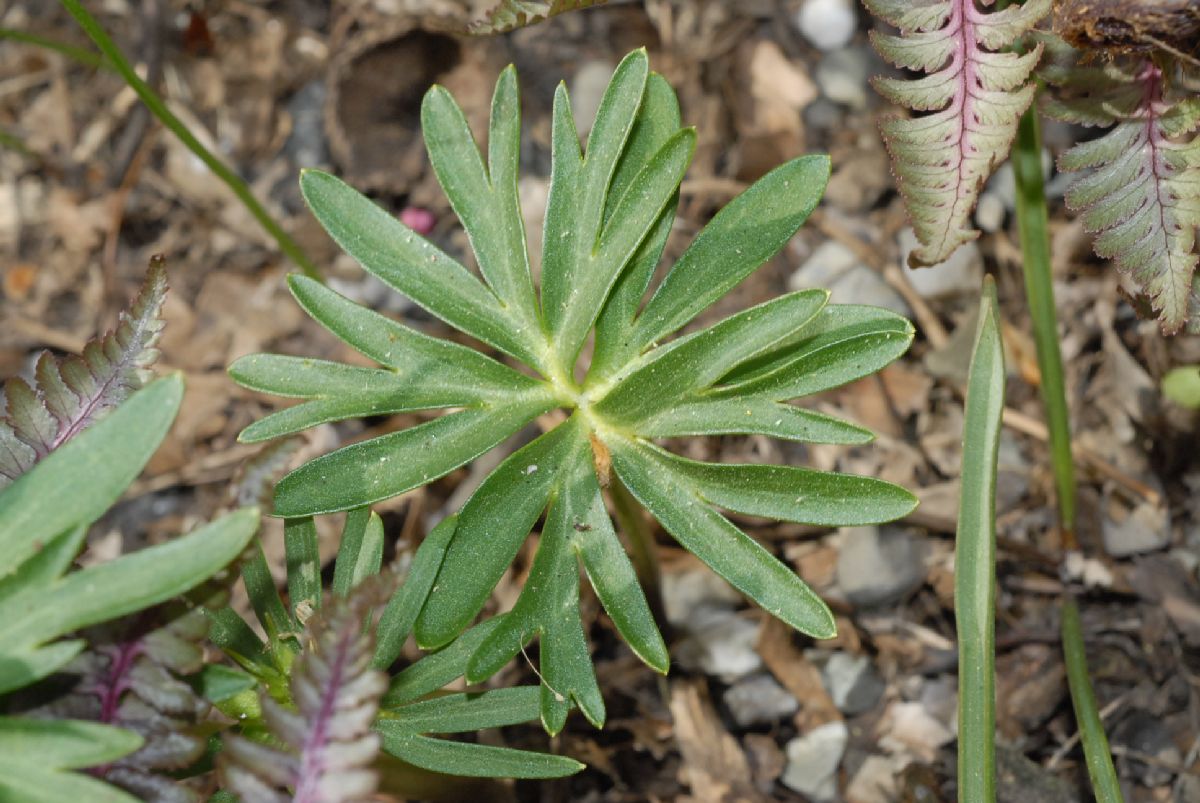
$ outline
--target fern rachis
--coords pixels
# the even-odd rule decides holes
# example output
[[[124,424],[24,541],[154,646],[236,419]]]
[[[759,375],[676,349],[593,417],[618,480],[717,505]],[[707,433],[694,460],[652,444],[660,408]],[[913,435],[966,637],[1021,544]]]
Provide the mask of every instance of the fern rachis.
[[[909,257],[912,267],[941,263],[959,246],[977,237],[968,220],[983,183],[1006,154],[1014,137],[1018,119],[1031,102],[1036,88],[1028,79],[1041,55],[1040,46],[1022,55],[1004,51],[1048,12],[1051,0],[1034,0],[998,11],[985,11],[972,0],[955,0],[918,4],[893,0],[863,0],[871,12],[900,29],[900,36],[871,34],[878,53],[898,67],[929,73],[918,80],[876,78],[872,84],[888,100],[917,112],[930,112],[922,117],[886,119],[881,126],[901,192],[921,246]]]
[[[1045,69],[1046,80],[1059,85],[1061,98],[1047,98],[1046,111],[1057,118],[1088,126],[1112,126],[1106,134],[1075,146],[1061,155],[1058,166],[1066,171],[1092,170],[1073,184],[1066,195],[1067,206],[1080,213],[1085,228],[1096,235],[1095,250],[1099,256],[1114,260],[1118,269],[1129,275],[1150,301],[1165,334],[1177,332],[1185,325],[1197,329],[1195,271],[1200,257],[1195,252],[1196,230],[1200,223],[1200,137],[1187,138],[1200,128],[1200,110],[1194,98],[1179,98],[1172,90],[1164,65],[1146,57],[1131,63],[1114,62],[1100,67],[1085,67],[1072,63],[1077,54],[1059,43],[1055,47],[1058,63]]]

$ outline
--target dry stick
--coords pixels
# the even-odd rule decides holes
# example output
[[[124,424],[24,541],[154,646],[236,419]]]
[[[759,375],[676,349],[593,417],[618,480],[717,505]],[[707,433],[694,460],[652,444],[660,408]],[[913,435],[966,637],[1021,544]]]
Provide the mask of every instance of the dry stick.
[[[1054,771],[1078,743],[1082,737],[1081,733],[1078,729],[1057,748],[1046,764],[1046,770]],[[1126,691],[1109,703],[1098,712],[1102,721],[1107,721],[1117,709],[1121,707],[1130,696],[1130,692]],[[1060,638],[1056,635],[1052,640],[1057,643]]]
[[[842,225],[820,210],[816,210],[810,218],[821,232],[853,252],[855,256],[882,276],[887,283],[900,295],[912,310],[919,325],[932,346],[936,349],[942,348],[949,339],[948,332],[925,300],[913,287],[897,263],[884,258],[873,248]]]

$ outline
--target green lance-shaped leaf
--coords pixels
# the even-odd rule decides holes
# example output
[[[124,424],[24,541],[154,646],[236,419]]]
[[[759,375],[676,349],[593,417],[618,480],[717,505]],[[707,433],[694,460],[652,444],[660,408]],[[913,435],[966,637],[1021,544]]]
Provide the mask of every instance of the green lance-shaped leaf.
[[[23,590],[44,589],[68,570],[82,547],[87,533],[87,527],[82,525],[72,529],[53,539],[40,550],[9,574],[0,580],[0,604],[15,594]]]
[[[134,394],[112,413],[46,457],[36,469],[22,476],[0,494],[0,570],[6,575],[44,544],[72,527],[93,522],[110,507],[137,476],[163,439],[178,410],[183,395],[183,380],[178,374],[154,382]]]
[[[377,625],[376,648],[373,665],[384,670],[397,659],[435,582],[447,548],[457,526],[457,516],[450,516],[441,521],[425,538],[416,551],[404,582],[394,593],[381,615]]]
[[[331,332],[386,368],[373,369],[319,360],[272,355],[253,355],[241,358],[229,370],[238,383],[255,390],[309,401],[266,417],[246,428],[238,438],[244,442],[255,442],[291,434],[322,423],[356,417],[470,405],[485,402],[497,403],[532,392],[537,382],[469,348],[424,335],[383,316],[363,308],[317,282],[298,276],[290,278],[291,290],[303,307]]]
[[[303,613],[311,613],[319,610],[322,596],[322,585],[318,534],[315,523],[311,517],[284,520],[284,538],[287,581],[290,615],[297,622]],[[350,531],[350,522],[357,510],[347,515],[346,531]],[[344,531],[343,542],[348,540]]]
[[[500,308],[493,293],[461,265],[361,194],[333,176],[308,169],[301,175],[301,191],[314,215],[334,240],[367,270],[447,323],[533,366],[538,366],[540,360],[520,322]]]
[[[639,455],[658,464],[665,473],[685,480],[691,491],[710,504],[741,513],[806,524],[834,527],[888,522],[906,515],[916,507],[917,499],[903,488],[879,479],[787,466],[740,464],[714,464],[688,460],[647,443],[639,448]]]
[[[781,439],[813,443],[859,445],[871,442],[875,438],[869,430],[825,414],[784,403],[773,401],[766,397],[746,397],[714,398],[709,394],[670,405],[637,425],[640,434],[648,438],[735,434],[760,434]]]
[[[907,319],[881,308],[856,305],[829,305],[801,333],[798,340],[742,364],[722,378],[716,397],[727,398],[765,396],[774,400],[794,399],[838,387],[876,372],[907,351],[914,335],[914,328]]]
[[[629,342],[640,303],[648,288],[674,222],[678,198],[677,194],[669,202],[615,284],[596,323],[595,348],[589,368],[589,377],[605,377],[617,369],[628,356],[624,347]],[[610,219],[619,199],[653,156],[682,125],[678,101],[674,91],[662,76],[651,72],[635,123],[614,174],[605,212],[605,222]]]
[[[476,694],[454,694],[417,702],[383,712],[375,725],[381,735],[384,750],[412,764],[433,771],[468,777],[554,778],[574,774],[585,766],[570,758],[497,747],[431,738],[422,733],[457,733],[521,723],[538,717],[539,691],[536,686],[492,690]]]
[[[872,84],[888,101],[926,115],[887,118],[881,126],[901,192],[920,245],[908,258],[912,268],[943,262],[960,245],[979,237],[968,219],[986,179],[1007,154],[1015,136],[1018,119],[1032,101],[1037,85],[1029,80],[1042,52],[1040,43],[1024,55],[1006,51],[1050,11],[1051,0],[1032,0],[991,11],[971,0],[945,0],[920,4],[883,0],[863,0],[870,12],[900,29],[900,36],[871,32],[872,41],[880,55],[900,68],[928,73],[919,79],[876,77]]]
[[[636,424],[682,397],[705,390],[739,364],[760,354],[804,327],[817,315],[828,299],[828,292],[821,290],[808,290],[785,295],[734,315],[709,328],[656,349],[632,364],[614,379],[615,387],[595,405],[596,412],[616,424]]]
[[[564,465],[569,465],[572,453],[581,439],[586,443],[586,435],[577,419],[573,418],[509,456],[484,480],[460,513],[456,530],[438,574],[450,582],[436,583],[417,622],[415,631],[418,643],[428,649],[440,647],[462,632],[483,606],[491,591],[519,550],[521,544],[545,508]]]
[[[141,737],[129,731],[89,722],[0,717],[0,799],[28,803],[60,803],[64,800],[76,800],[100,803],[134,803],[137,799],[125,792],[87,775],[68,772],[113,761],[138,749],[144,743]]]
[[[587,157],[581,157],[565,90],[561,86],[555,100],[553,167],[543,240],[543,311],[561,366],[571,366],[613,285],[674,197],[694,150],[695,132],[686,128],[671,135],[622,189],[609,216],[604,211],[618,162],[637,116],[649,75],[645,51],[634,51],[618,67],[602,102],[590,134]]]
[[[648,345],[681,327],[779,252],[817,205],[829,176],[830,162],[827,156],[803,156],[770,171],[718,212],[675,263],[639,318],[626,357],[635,356]]]
[[[427,423],[345,447],[302,466],[282,479],[276,488],[275,513],[286,518],[340,511],[369,504],[398,495],[432,481],[482,454],[538,415],[555,406],[554,398],[538,392],[521,403],[498,407],[474,407],[448,414]]]
[[[834,619],[825,603],[797,576],[764,548],[711,508],[689,478],[666,469],[649,448],[612,435],[604,440],[612,455],[612,467],[638,501],[654,515],[679,543],[770,613],[804,633],[819,638],[831,638],[836,632]]]
[[[3,663],[0,672],[0,692],[11,690],[20,679],[23,656],[41,644],[73,631],[135,612],[188,591],[227,565],[243,550],[258,527],[258,512],[253,509],[245,509],[226,516],[187,535],[66,576],[45,587],[23,589],[0,604],[0,644],[4,645]]]
[[[336,559],[332,588],[334,595],[345,597],[355,588],[367,579],[381,572],[384,547],[384,531],[382,519],[368,508],[359,508],[348,512]]]
[[[533,329],[537,320],[536,305],[530,272],[523,219],[519,208],[517,183],[520,147],[520,102],[515,70],[511,65],[501,73],[493,96],[488,141],[488,163],[484,164],[462,111],[447,90],[437,85],[425,94],[421,110],[422,128],[432,164],[439,181],[468,234],[482,274],[506,311],[524,328]]]
[[[969,374],[963,434],[963,465],[955,560],[955,608],[959,647],[959,726],[958,771],[960,801],[994,801],[996,777],[995,758],[995,487],[998,450],[1005,391],[1005,372],[994,282],[986,280]]]
[[[436,692],[464,675],[468,660],[489,635],[503,622],[505,615],[501,614],[484,620],[473,626],[448,645],[410,665],[394,676],[381,702],[382,709],[395,708],[424,698]],[[537,717],[535,712],[530,718]]]
[[[581,559],[603,605],[636,654],[659,671],[666,672],[669,658],[633,568],[618,539],[604,505],[592,460],[592,449],[589,443],[577,438],[569,463],[562,467],[530,574],[515,607],[473,655],[466,674],[468,682],[480,682],[496,672],[536,636],[540,638],[543,689],[541,718],[546,730],[553,735],[563,728],[572,700],[595,726],[602,727],[606,713],[588,651],[579,608],[579,563]]]

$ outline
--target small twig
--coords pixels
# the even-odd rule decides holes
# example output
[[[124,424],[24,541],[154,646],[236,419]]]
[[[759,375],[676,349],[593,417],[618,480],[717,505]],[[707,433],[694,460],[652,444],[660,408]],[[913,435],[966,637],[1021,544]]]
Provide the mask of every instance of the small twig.
[[[1052,771],[1058,766],[1079,742],[1081,738],[1080,730],[1076,730],[1052,755],[1046,764],[1046,769]],[[1126,691],[1102,708],[1099,713],[1101,720],[1106,721],[1123,705],[1131,693]]]
[[[914,288],[898,264],[881,256],[879,252],[822,211],[818,209],[809,217],[822,233],[852,251],[858,259],[881,275],[884,279],[904,300],[913,312],[918,324],[934,349],[941,349],[949,339],[947,330],[925,300]]]
[[[1145,33],[1141,33],[1140,37],[1144,40],[1169,53],[1179,59],[1200,68],[1200,61],[1195,57],[1180,50],[1167,42]]]
[[[1162,497],[1158,491],[1124,472],[1084,445],[1074,442],[1072,446],[1072,453],[1076,462],[1085,465],[1096,473],[1114,481],[1156,506],[1162,504]],[[1049,434],[1046,426],[1043,422],[1007,406],[1004,410],[1004,424],[1016,431],[1044,442],[1048,442]]]
[[[150,118],[149,108],[144,104],[138,104],[133,108],[115,147],[109,177],[111,187],[127,183],[133,161],[139,154]],[[142,0],[142,19],[141,44],[147,85],[153,88],[160,84],[163,69],[162,26],[161,0]]]

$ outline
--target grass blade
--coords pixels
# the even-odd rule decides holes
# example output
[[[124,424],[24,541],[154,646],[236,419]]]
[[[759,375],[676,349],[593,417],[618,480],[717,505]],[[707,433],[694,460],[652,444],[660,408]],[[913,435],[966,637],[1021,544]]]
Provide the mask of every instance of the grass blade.
[[[1011,158],[1016,184],[1016,209],[1022,251],[1027,302],[1032,320],[1037,359],[1041,377],[1041,394],[1045,408],[1058,503],[1059,523],[1066,544],[1072,543],[1076,517],[1074,467],[1072,454],[1069,418],[1053,288],[1047,208],[1043,182],[1040,138],[1036,115],[1032,109],[1021,118]]]
[[[1083,747],[1089,776],[1097,803],[1123,803],[1124,799],[1120,787],[1090,681],[1078,608],[1074,600],[1067,598],[1063,604],[1061,622],[1061,635],[1070,692]]]
[[[84,7],[80,0],[61,0],[62,4],[74,18],[112,66],[121,76],[149,110],[231,190],[263,228],[276,242],[282,252],[313,279],[321,280],[321,274],[299,245],[256,199],[246,182],[206,148],[178,117],[173,114],[151,86],[140,77],[99,23]]]
[[[994,282],[988,279],[985,283],[977,335],[969,373],[964,426],[963,464],[955,562],[955,606],[959,648],[959,685],[958,798],[961,803],[988,803],[995,800],[995,667],[994,663],[995,595],[995,485],[1005,386],[1005,373]]]

